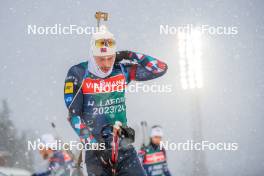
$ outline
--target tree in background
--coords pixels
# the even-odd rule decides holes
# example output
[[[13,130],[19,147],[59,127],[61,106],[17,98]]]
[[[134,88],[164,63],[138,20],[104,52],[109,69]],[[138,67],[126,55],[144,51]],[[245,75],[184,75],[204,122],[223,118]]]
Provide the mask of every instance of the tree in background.
[[[0,113],[0,134],[1,138],[0,143],[0,151],[10,152],[11,156],[9,160],[6,164],[10,167],[17,167],[29,170],[32,170],[33,164],[33,156],[32,152],[27,150],[27,142],[29,139],[29,137],[25,131],[17,131],[13,123],[10,119],[10,116],[11,112],[9,108],[8,103],[6,100],[2,100],[2,107]]]

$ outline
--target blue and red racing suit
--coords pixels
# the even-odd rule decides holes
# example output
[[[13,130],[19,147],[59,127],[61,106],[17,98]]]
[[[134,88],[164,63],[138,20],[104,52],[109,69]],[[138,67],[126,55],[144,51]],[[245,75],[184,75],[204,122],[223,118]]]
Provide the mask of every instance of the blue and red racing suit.
[[[171,175],[168,169],[166,157],[166,153],[164,149],[161,150],[159,146],[151,143],[147,146],[142,148],[139,152],[139,156],[143,166],[147,174],[147,176],[171,176]]]
[[[105,78],[99,78],[88,71],[87,67],[89,63],[85,62],[72,66],[68,72],[65,82],[64,93],[65,102],[69,110],[69,118],[71,125],[80,138],[83,143],[96,143],[100,138],[101,129],[106,125],[112,125],[117,121],[121,121],[123,126],[127,126],[125,95],[126,86],[132,81],[145,81],[160,77],[167,71],[167,65],[163,62],[158,60],[150,56],[130,51],[121,51],[116,53],[116,62],[110,75]],[[131,156],[136,157],[136,152],[131,150]],[[124,63],[119,61],[129,61]]]
[[[133,64],[115,64],[112,72],[107,78],[99,78],[88,72],[87,66],[88,62],[81,63],[70,68],[65,81],[64,94],[65,102],[69,110],[70,121],[71,125],[80,137],[83,142],[87,141],[95,141],[94,136],[98,137],[103,126],[116,123],[114,121],[120,121],[125,127],[127,123],[125,99],[125,86],[134,80],[137,81],[144,81],[153,79],[161,76],[166,72],[167,68],[166,64],[150,56],[130,51],[122,51],[116,53],[116,60],[128,60],[133,62]],[[91,132],[89,135],[81,133],[85,129]]]

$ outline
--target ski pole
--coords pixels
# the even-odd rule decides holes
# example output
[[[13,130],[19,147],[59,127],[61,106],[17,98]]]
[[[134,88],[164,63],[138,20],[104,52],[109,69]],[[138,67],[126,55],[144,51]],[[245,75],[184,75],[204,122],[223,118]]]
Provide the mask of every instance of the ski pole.
[[[113,176],[117,175],[116,174],[116,170],[118,159],[118,155],[119,139],[119,133],[121,129],[122,123],[120,121],[116,121],[114,126],[113,127],[113,136],[112,151],[112,155],[111,159],[113,163],[113,168],[112,170]]]
[[[79,173],[80,176],[83,176],[83,174],[81,170],[81,166],[82,158],[81,159],[82,155],[82,153],[81,151],[77,160],[75,157],[75,156],[71,150],[66,150],[66,151],[71,157],[75,162],[77,166],[76,168],[78,173]],[[60,137],[59,133],[56,128],[56,126],[54,122],[51,122],[51,125],[55,132],[57,137],[62,140],[60,141],[63,142],[61,137]]]
[[[63,144],[63,141],[56,128],[56,126],[54,122],[51,122],[51,125],[55,132],[58,139],[60,139]],[[72,160],[76,160],[74,155],[71,150],[64,150],[74,159]]]
[[[146,137],[147,133],[146,135],[147,131],[147,122],[145,121],[141,121],[142,135],[143,136],[142,145],[143,148],[146,146],[147,136]]]
[[[97,20],[97,26],[99,30],[100,24],[101,19],[104,19],[102,20],[107,21],[109,16],[108,17],[108,13],[99,11],[95,13],[95,17]]]

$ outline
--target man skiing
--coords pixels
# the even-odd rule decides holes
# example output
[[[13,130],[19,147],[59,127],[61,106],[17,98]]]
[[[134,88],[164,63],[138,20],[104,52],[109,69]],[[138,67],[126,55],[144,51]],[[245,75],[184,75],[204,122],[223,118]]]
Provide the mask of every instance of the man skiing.
[[[145,170],[147,174],[147,176],[171,176],[171,175],[168,169],[167,162],[166,153],[164,149],[162,148],[160,148],[160,143],[163,135],[162,128],[159,126],[153,126],[151,130],[151,135],[150,144],[147,146],[143,146],[141,150],[139,152],[139,156]]]
[[[40,153],[43,159],[49,161],[49,165],[47,170],[46,171],[41,173],[36,173],[32,175],[35,176],[70,176],[73,170],[74,164],[74,163],[70,155],[63,151],[55,150],[53,149],[57,142],[52,134],[45,134],[41,136],[41,142],[43,145],[43,149],[40,150]]]
[[[166,64],[150,56],[130,51],[124,51],[116,52],[116,44],[114,36],[106,27],[103,27],[92,35],[90,44],[91,50],[91,57],[85,62],[72,66],[69,70],[65,81],[64,92],[65,102],[69,110],[69,120],[73,128],[77,133],[83,143],[106,143],[106,150],[102,151],[95,151],[87,150],[85,153],[85,161],[88,174],[93,175],[116,175],[141,176],[146,175],[137,156],[137,153],[131,143],[133,140],[133,130],[127,126],[126,108],[125,99],[125,91],[126,85],[133,81],[145,81],[160,77],[166,72],[167,68]],[[114,134],[113,126],[118,121],[125,135],[120,135],[120,140],[116,140],[120,146],[118,150],[118,156],[117,161],[112,161],[113,155],[113,144]]]

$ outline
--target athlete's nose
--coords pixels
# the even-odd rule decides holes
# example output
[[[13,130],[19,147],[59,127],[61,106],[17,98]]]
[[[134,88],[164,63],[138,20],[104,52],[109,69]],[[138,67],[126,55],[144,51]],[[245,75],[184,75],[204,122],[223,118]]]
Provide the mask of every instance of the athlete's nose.
[[[104,65],[103,63],[104,67],[109,67],[107,68],[111,67],[111,62],[106,59],[104,61]]]

